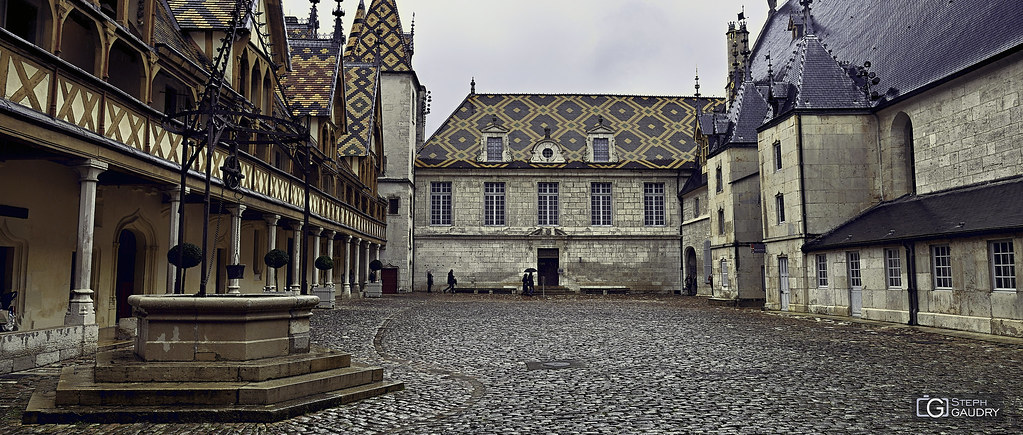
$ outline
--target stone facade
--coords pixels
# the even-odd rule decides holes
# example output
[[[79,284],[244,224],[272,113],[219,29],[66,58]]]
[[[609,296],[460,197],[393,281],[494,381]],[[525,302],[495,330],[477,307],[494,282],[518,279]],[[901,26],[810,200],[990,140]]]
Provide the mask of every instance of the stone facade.
[[[540,170],[498,171],[476,170],[453,173],[435,170],[420,169],[417,173],[416,204],[431,205],[431,182],[450,182],[454,214],[451,225],[432,225],[429,213],[417,213],[416,218],[416,249],[419,260],[416,273],[417,290],[426,290],[426,272],[432,272],[436,286],[444,283],[447,271],[453,269],[459,286],[486,289],[520,288],[523,271],[530,267],[539,269],[540,250],[553,253],[557,261],[558,284],[573,291],[608,288],[626,288],[634,292],[668,292],[680,289],[680,250],[678,232],[678,199],[669,192],[678,192],[676,175],[649,171]],[[557,225],[541,226],[537,224],[537,182],[558,183],[559,221]],[[484,225],[484,182],[501,182],[505,185],[506,225]],[[593,182],[612,183],[612,225],[591,226],[591,186]],[[664,186],[664,225],[644,225],[644,186],[647,182]],[[538,277],[536,283],[538,291],[544,283]]]
[[[711,264],[711,243],[709,239],[711,231],[711,214],[708,208],[708,190],[705,182],[701,187],[683,194],[681,198],[682,238],[684,246],[683,255],[683,280],[691,278],[691,286],[696,287],[689,292],[702,296],[712,296],[711,278],[713,272],[707,269]]]

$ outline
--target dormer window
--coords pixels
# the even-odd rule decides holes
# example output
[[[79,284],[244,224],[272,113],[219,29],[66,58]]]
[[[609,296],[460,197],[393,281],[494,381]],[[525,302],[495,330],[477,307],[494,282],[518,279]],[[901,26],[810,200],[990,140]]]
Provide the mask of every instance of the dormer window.
[[[614,145],[614,130],[605,124],[603,117],[599,117],[597,126],[587,132],[587,152],[585,157],[587,162],[601,163],[616,162],[617,158]]]
[[[504,149],[503,138],[498,136],[499,137],[487,137],[486,161],[502,161],[502,157]]]
[[[498,118],[494,116],[489,124],[481,131],[482,135],[479,154],[477,158],[478,162],[507,162],[511,160],[509,151],[507,145],[508,130],[503,126]]]

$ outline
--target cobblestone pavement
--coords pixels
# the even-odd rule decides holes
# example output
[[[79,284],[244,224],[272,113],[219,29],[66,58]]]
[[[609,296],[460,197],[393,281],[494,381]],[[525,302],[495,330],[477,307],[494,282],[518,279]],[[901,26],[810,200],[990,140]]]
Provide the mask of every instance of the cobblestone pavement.
[[[2,433],[101,433],[105,434],[310,433],[543,433],[572,434],[665,433],[1020,433],[1023,425],[1023,347],[930,333],[911,328],[857,323],[706,306],[702,299],[675,297],[599,297],[522,299],[516,296],[416,295],[346,301],[339,310],[317,312],[312,321],[316,343],[352,352],[357,360],[384,366],[387,377],[405,382],[407,390],[273,424],[230,424],[20,425],[20,415],[33,388],[53,388],[58,366],[0,376]],[[916,399],[925,394],[940,397],[978,397],[1001,409],[999,419],[915,418]],[[530,369],[551,361],[568,363],[566,368]]]

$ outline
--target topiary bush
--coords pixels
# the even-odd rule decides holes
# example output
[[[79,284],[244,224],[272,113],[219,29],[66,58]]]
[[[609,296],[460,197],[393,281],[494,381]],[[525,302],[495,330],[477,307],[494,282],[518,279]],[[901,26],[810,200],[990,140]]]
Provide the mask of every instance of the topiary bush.
[[[314,263],[315,267],[320,270],[331,270],[334,266],[334,262],[332,258],[324,255],[317,258]]]
[[[203,256],[202,249],[195,245],[190,243],[183,243],[173,247],[168,251],[167,256],[169,263],[179,268],[183,269],[181,282],[177,282],[175,293],[181,293],[183,288],[188,268],[195,267],[201,263]]]
[[[379,260],[372,260],[369,264],[369,268],[374,271],[379,271],[382,267],[382,262]]]
[[[290,262],[290,258],[287,253],[279,249],[273,249],[264,256],[264,263],[275,270],[286,265]],[[280,278],[280,274],[275,272],[275,284],[279,290],[280,289],[279,282]]]

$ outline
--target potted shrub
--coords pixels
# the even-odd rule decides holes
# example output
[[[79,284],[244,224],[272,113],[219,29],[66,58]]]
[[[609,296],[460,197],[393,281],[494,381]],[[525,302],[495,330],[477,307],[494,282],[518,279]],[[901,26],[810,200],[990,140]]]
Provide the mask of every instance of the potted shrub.
[[[333,259],[328,256],[324,255],[317,258],[314,263],[315,267],[319,270],[325,271],[333,268],[334,264]]]
[[[368,266],[371,271],[368,278],[370,282],[366,284],[366,297],[382,297],[382,283],[376,281],[376,273],[382,268],[382,263],[378,260],[372,260]]]
[[[289,255],[285,252],[279,249],[273,249],[264,256],[264,263],[269,267],[275,269],[275,284],[279,290],[279,272],[276,270],[288,264],[290,260]]]
[[[195,267],[201,263],[203,256],[202,249],[192,243],[183,243],[172,247],[168,252],[167,257],[169,262],[173,265],[183,270],[181,282],[177,283],[176,293],[183,293],[183,285],[188,268]]]

